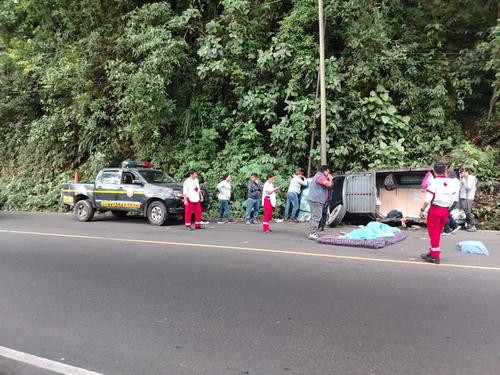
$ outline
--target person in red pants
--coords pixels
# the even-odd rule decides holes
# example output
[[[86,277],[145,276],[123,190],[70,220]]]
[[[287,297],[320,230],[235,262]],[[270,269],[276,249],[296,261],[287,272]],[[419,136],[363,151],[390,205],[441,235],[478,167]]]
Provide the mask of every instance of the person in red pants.
[[[262,204],[264,208],[263,227],[263,233],[270,233],[270,222],[272,218],[273,210],[276,205],[276,191],[278,191],[280,187],[274,187],[273,183],[275,179],[274,173],[268,173],[266,182],[263,187]]]
[[[426,195],[423,206],[421,209],[421,217],[423,217],[426,209],[430,204],[427,216],[427,227],[430,240],[430,247],[429,252],[425,254],[421,254],[421,258],[428,263],[440,264],[440,238],[448,217],[448,211],[455,201],[455,197],[458,193],[456,186],[446,175],[446,168],[445,164],[441,162],[437,162],[434,167],[435,179],[429,185],[426,190]]]
[[[191,170],[188,172],[188,176],[183,185],[183,190],[185,210],[185,224],[187,230],[192,230],[192,226],[191,223],[193,210],[195,217],[195,229],[201,229],[201,220],[202,212],[201,203],[203,200],[203,195],[201,191],[197,177],[197,173],[195,170]]]

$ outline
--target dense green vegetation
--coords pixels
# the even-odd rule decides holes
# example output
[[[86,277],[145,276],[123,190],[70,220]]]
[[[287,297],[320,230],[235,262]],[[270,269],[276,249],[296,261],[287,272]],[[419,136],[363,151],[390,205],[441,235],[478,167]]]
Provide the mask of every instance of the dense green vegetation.
[[[49,209],[57,206],[59,182],[70,179],[77,168],[88,181],[98,169],[128,158],[149,159],[180,179],[189,167],[198,169],[207,186],[213,187],[225,171],[233,174],[236,188],[236,212],[242,209],[246,179],[251,172],[277,171],[282,179],[291,174],[295,166],[306,167],[310,156],[314,166],[319,162],[317,80],[318,54],[316,0],[181,0],[163,1],[117,0],[0,0],[0,209]],[[426,1],[325,0],[327,37],[328,155],[333,169],[342,171],[428,164],[447,155],[457,164],[464,162],[475,167],[489,196],[498,197],[498,167],[500,68],[500,27],[497,1],[482,0]],[[486,214],[490,220],[499,214],[496,198]]]

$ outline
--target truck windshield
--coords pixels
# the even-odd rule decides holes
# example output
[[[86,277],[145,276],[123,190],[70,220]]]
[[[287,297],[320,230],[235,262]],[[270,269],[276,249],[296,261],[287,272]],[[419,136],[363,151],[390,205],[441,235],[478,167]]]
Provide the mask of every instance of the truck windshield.
[[[157,170],[142,170],[138,173],[149,183],[176,183],[176,181],[171,177],[165,173],[161,171]]]

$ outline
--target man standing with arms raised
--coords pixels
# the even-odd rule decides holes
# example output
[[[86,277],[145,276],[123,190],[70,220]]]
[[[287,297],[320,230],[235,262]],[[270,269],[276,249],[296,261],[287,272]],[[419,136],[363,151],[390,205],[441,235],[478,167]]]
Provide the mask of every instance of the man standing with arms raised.
[[[330,173],[329,167],[326,165],[322,165],[313,177],[309,187],[309,192],[308,199],[310,208],[311,216],[309,224],[309,233],[308,238],[312,240],[317,240],[319,237],[317,233],[322,215],[323,207],[328,198],[328,189],[332,187],[333,183],[333,177]]]

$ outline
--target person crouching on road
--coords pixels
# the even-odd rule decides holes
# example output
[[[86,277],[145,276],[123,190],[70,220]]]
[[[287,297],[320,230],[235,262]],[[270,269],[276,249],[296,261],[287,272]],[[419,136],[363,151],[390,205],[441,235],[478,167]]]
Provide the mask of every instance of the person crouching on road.
[[[263,233],[270,233],[270,222],[272,218],[273,210],[276,205],[276,191],[278,191],[280,187],[274,187],[273,182],[274,184],[275,177],[273,173],[269,173],[267,176],[267,179],[263,187],[263,191],[262,202],[264,208],[263,227]]]
[[[421,258],[428,263],[440,264],[440,238],[448,217],[448,211],[455,201],[455,196],[458,192],[454,183],[447,177],[445,164],[441,162],[437,162],[434,167],[435,178],[427,188],[424,203],[421,209],[421,217],[423,217],[427,206],[430,205],[427,216],[427,228],[430,240],[430,246],[429,253],[421,254]]]
[[[286,221],[290,218],[293,222],[298,222],[297,214],[299,207],[299,198],[301,191],[302,187],[307,186],[307,181],[304,176],[303,172],[301,168],[297,168],[288,188],[287,197],[285,208],[284,220]],[[289,217],[290,207],[291,205],[291,212]]]
[[[332,187],[333,181],[333,177],[330,173],[328,165],[322,165],[312,179],[312,181],[309,187],[309,192],[308,199],[310,208],[311,216],[309,224],[309,233],[308,238],[312,240],[317,240],[319,237],[317,233],[322,216],[324,206],[328,198],[328,190]]]
[[[452,216],[451,211],[459,207],[459,194],[454,195],[454,201],[449,209],[448,218],[444,228],[443,234],[447,235],[451,234],[455,232],[461,228],[456,222]],[[453,186],[453,189],[459,192],[460,190],[460,182],[457,177],[456,173],[452,166],[450,166],[447,171],[447,177],[449,178],[450,182]]]
[[[187,179],[183,182],[183,190],[185,210],[185,225],[187,230],[192,230],[191,222],[193,210],[195,217],[195,229],[201,229],[201,220],[202,212],[201,203],[203,200],[203,195],[200,188],[199,183],[197,176],[197,172],[194,170],[189,170]]]
[[[258,181],[258,176],[256,173],[252,173],[249,181],[247,189],[248,193],[248,197],[246,205],[245,221],[248,226],[250,223],[254,224],[258,223],[257,219],[259,211],[260,202],[262,198],[262,193],[263,187],[262,183]],[[251,218],[253,218],[251,222]]]
[[[225,174],[222,181],[216,186],[219,192],[218,198],[219,202],[219,209],[218,218],[217,222],[220,224],[224,223],[223,219],[225,215],[230,223],[234,223],[234,218],[230,208],[231,188],[231,182],[232,178],[229,174]]]

